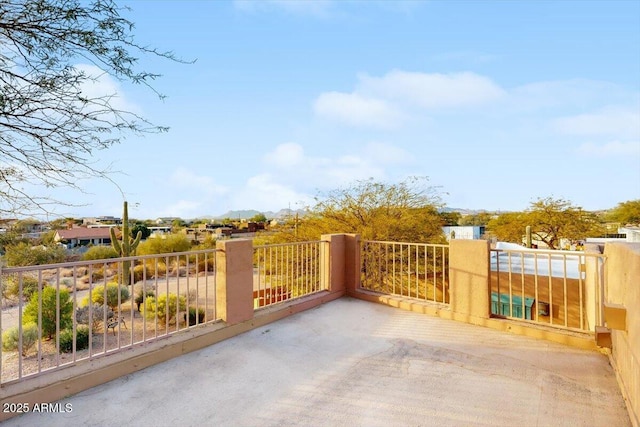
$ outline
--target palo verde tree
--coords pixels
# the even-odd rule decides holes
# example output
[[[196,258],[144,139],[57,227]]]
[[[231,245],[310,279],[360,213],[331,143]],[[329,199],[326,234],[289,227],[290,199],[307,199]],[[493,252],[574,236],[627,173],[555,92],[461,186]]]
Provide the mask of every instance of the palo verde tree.
[[[23,186],[28,183],[34,188],[69,187],[78,188],[79,178],[90,176],[108,177],[108,171],[98,166],[92,157],[94,152],[121,142],[126,135],[166,131],[165,127],[155,125],[136,113],[123,108],[116,93],[98,93],[97,85],[104,76],[110,76],[120,82],[145,85],[160,97],[150,83],[160,75],[139,69],[138,56],[148,54],[176,60],[171,52],[161,52],[135,41],[132,34],[134,24],[122,15],[127,10],[111,0],[0,0],[0,214],[18,211],[44,210],[55,201],[45,196],[31,193]]]
[[[640,199],[636,200],[632,200],[620,203],[613,209],[606,216],[608,220],[620,223],[620,224],[625,225],[629,224],[632,225],[640,225]]]
[[[288,232],[289,240],[317,240],[321,234],[334,233],[359,233],[364,240],[402,241],[438,243],[443,241],[444,237],[441,227],[444,223],[438,212],[441,202],[438,189],[428,184],[428,179],[424,177],[411,177],[401,182],[393,184],[377,182],[372,179],[359,181],[349,186],[331,191],[325,195],[316,198],[316,203],[298,223],[294,232]]]
[[[551,249],[558,249],[562,238],[572,241],[576,241],[584,239],[589,236],[596,236],[602,233],[603,229],[601,224],[594,213],[586,211],[566,200],[547,197],[538,199],[532,203],[527,211],[519,213],[509,213],[501,215],[489,222],[488,226],[489,232],[500,240],[521,243],[527,226],[531,226],[531,235],[533,239],[544,243]]]

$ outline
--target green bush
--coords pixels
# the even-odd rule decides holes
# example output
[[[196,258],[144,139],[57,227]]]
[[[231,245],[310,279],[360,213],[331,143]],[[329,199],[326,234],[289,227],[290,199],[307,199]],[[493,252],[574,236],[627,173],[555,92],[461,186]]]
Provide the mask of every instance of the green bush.
[[[99,326],[104,322],[105,318],[108,319],[114,316],[114,312],[109,308],[102,305],[96,304],[88,305],[81,307],[76,310],[76,321],[78,324],[90,326],[92,331],[97,331]],[[91,319],[88,317],[91,310]]]
[[[138,282],[142,280],[146,277],[149,277],[149,272],[148,268],[144,265],[142,264],[138,264],[140,265],[135,265],[132,270],[133,270],[133,279],[134,283]]]
[[[124,286],[121,286],[114,282],[111,282],[106,284],[106,305],[116,312],[119,302],[123,303],[129,300],[130,294],[128,287]],[[105,289],[104,285],[98,285],[91,291],[91,300],[93,304],[104,305],[105,303]],[[120,297],[120,301],[118,301],[118,294]],[[84,300],[83,300],[83,302],[89,302]]]
[[[25,242],[21,242],[7,247],[4,257],[9,266],[24,266],[50,264],[62,262],[65,260],[66,252],[64,248],[58,245],[44,246],[34,246]]]
[[[216,262],[214,254],[210,254],[207,259],[208,260],[205,260],[203,255],[200,255],[197,266],[197,271],[198,273],[207,271],[208,272],[213,272],[215,269],[215,262]]]
[[[101,267],[97,269],[93,269],[91,272],[91,282],[95,283],[103,279],[104,279],[104,269],[105,268]]]
[[[191,247],[191,243],[185,234],[170,234],[162,238],[158,237],[154,238],[150,238],[140,243],[137,252],[140,255],[144,255],[159,254],[190,251]]]
[[[140,313],[141,309],[141,306],[146,299],[151,297],[155,297],[155,292],[151,289],[146,289],[146,290],[141,286],[138,291],[134,300],[136,304],[137,308],[137,309]]]
[[[82,260],[98,260],[116,258],[119,256],[114,249],[110,246],[99,245],[97,246],[93,246],[88,249],[82,256]]]
[[[199,324],[203,323],[205,318],[205,310],[201,308],[197,309],[197,319],[196,316],[196,308],[194,307],[189,307],[188,320],[188,326]],[[184,316],[183,318],[186,317],[186,312]]]
[[[84,325],[78,325],[76,328],[76,351],[84,350],[89,347],[89,330],[88,326]],[[73,329],[68,328],[61,331],[59,337],[60,347],[60,351],[64,353],[69,353],[73,351],[73,344],[74,338],[73,333]]]
[[[22,329],[22,348],[21,353],[24,357],[28,352],[37,342],[39,338],[39,331],[37,325],[34,323],[24,323]],[[2,335],[2,349],[5,351],[17,351],[19,346],[19,330],[17,326],[6,330]]]
[[[50,339],[55,335],[58,326],[60,331],[67,328],[72,324],[73,308],[73,303],[68,290],[64,288],[60,289],[59,296],[56,288],[48,286],[43,289],[41,293],[34,293],[25,308],[23,318],[25,323],[38,323],[38,314],[40,302],[40,295],[42,295],[42,334]],[[58,314],[60,322],[58,325],[57,320]]]
[[[186,298],[183,296],[178,297],[175,293],[170,293],[167,299],[167,294],[162,294],[157,297],[150,297],[146,299],[144,307],[144,315],[148,318],[153,319],[157,319],[161,325],[165,325],[167,322],[170,323],[175,319],[178,309],[182,312],[186,312]]]
[[[16,276],[18,275],[12,275],[3,280],[6,287],[4,291],[6,297],[19,297],[19,292],[20,280],[22,280],[22,291],[23,299],[28,301],[34,293],[38,291],[39,284],[37,278],[26,275]],[[43,281],[43,288],[48,284]]]

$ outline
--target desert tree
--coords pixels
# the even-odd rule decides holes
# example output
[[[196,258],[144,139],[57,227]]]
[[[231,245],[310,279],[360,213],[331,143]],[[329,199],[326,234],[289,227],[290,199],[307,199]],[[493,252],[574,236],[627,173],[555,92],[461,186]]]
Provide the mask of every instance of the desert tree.
[[[122,104],[115,89],[105,93],[95,87],[106,75],[120,82],[143,85],[162,98],[150,84],[160,75],[140,69],[138,56],[152,55],[178,61],[171,52],[162,52],[137,42],[133,36],[134,24],[124,16],[126,9],[109,0],[0,0],[0,214],[38,210],[48,212],[55,202],[46,195],[34,194],[28,188],[78,187],[79,178],[96,176],[110,179],[109,167],[99,165],[94,159],[95,152],[119,143],[128,135],[167,131],[165,127],[155,125]]]
[[[595,214],[584,210],[570,201],[559,198],[545,197],[533,201],[525,212],[514,212],[502,214],[489,222],[488,227],[491,234],[501,240],[517,243],[522,243],[526,230],[526,226],[530,226],[533,239],[544,243],[551,249],[558,249],[562,238],[572,241],[578,241],[590,236],[599,236],[603,231],[603,227]]]
[[[607,219],[611,221],[617,222],[623,225],[640,225],[640,199],[632,200],[620,203],[607,214]]]
[[[321,234],[334,233],[359,233],[364,240],[400,241],[430,243],[441,243],[444,238],[442,231],[443,220],[438,211],[442,205],[439,188],[429,185],[427,177],[410,177],[399,183],[378,182],[372,179],[357,181],[345,187],[335,189],[316,197],[316,202],[296,225],[294,232],[280,233],[275,237],[280,240],[299,240],[317,240]]]

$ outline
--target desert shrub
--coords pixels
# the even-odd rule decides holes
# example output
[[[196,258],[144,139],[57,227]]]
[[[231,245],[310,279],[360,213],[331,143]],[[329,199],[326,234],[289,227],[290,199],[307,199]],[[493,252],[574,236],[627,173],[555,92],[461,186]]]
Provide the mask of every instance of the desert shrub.
[[[73,329],[69,328],[61,331],[59,337],[60,347],[60,351],[64,353],[69,353],[73,351],[73,344],[74,338]],[[85,349],[89,347],[89,330],[88,326],[84,325],[78,325],[76,328],[76,351]]]
[[[150,273],[148,269],[145,265],[139,264],[141,265],[136,265],[133,269],[133,273],[134,283],[142,280],[146,278],[144,276],[149,277]]]
[[[104,279],[104,271],[103,267],[99,267],[101,268],[91,270],[91,282],[96,282],[101,280]]]
[[[129,300],[130,294],[128,287],[119,285],[118,283],[112,282],[106,284],[106,305],[116,312],[119,303],[123,303]],[[98,285],[91,291],[91,302],[100,305],[105,305],[105,285]],[[121,300],[117,300],[119,296]],[[89,302],[85,300],[82,302]]]
[[[98,260],[116,258],[119,256],[114,249],[110,246],[99,245],[97,246],[93,246],[88,249],[82,256],[82,260]]]
[[[195,307],[189,307],[188,312],[188,326],[199,324],[203,323],[205,318],[205,310],[201,308],[197,309],[197,311]],[[185,313],[183,318],[187,317],[186,316],[186,313]]]
[[[9,266],[25,266],[49,264],[63,262],[66,256],[65,249],[59,245],[43,246],[34,246],[25,242],[20,242],[14,245],[7,246],[4,258]]]
[[[21,353],[24,357],[28,352],[37,342],[39,338],[39,331],[37,325],[34,323],[25,323],[22,327],[22,348]],[[5,351],[17,351],[19,346],[19,330],[18,326],[7,329],[2,335],[2,349]]]
[[[42,326],[42,334],[50,339],[54,336],[58,326],[60,331],[72,325],[73,305],[68,289],[60,288],[59,295],[55,287],[47,286],[40,292],[34,293],[25,308],[23,318],[25,323],[37,323],[40,300],[40,296],[42,296]],[[57,323],[58,314],[60,323]]]
[[[189,251],[191,248],[191,243],[185,234],[170,234],[162,238],[150,238],[140,243],[138,247],[137,253],[141,255],[145,255],[160,254]]]
[[[179,297],[175,294],[171,292],[167,298],[167,294],[162,294],[157,297],[150,297],[146,299],[144,307],[144,315],[148,318],[153,319],[157,319],[161,325],[165,325],[167,322],[170,323],[175,319],[178,309],[183,312],[186,311],[186,299],[183,295]]]
[[[146,299],[151,297],[155,297],[155,293],[152,288],[151,290],[147,288],[146,290],[144,286],[142,286],[138,289],[134,302],[136,303],[137,309],[140,313],[140,310],[141,306]]]
[[[156,264],[155,260],[150,259],[145,261],[145,267],[148,280],[150,278],[163,277],[166,273],[167,269],[163,259],[159,259]]]
[[[204,255],[200,255],[198,259],[197,268],[197,273],[206,271],[209,272],[213,272],[215,269],[215,254],[209,254],[209,255],[205,261]]]
[[[210,235],[207,235],[203,241],[193,248],[193,250],[201,250],[212,249],[216,249],[216,245],[217,239]]]
[[[22,281],[22,294],[24,300],[29,300],[33,294],[38,291],[39,284],[37,278],[27,275],[21,275],[21,278],[17,275],[11,275],[2,280],[6,287],[5,292],[6,297],[19,297],[20,278]],[[47,285],[47,283],[43,282],[43,287]]]
[[[114,316],[114,312],[108,307],[97,304],[88,305],[88,304],[82,307],[81,307],[76,310],[76,322],[79,324],[90,326],[92,331],[96,332],[105,319],[108,319]],[[91,311],[91,320],[89,315]]]

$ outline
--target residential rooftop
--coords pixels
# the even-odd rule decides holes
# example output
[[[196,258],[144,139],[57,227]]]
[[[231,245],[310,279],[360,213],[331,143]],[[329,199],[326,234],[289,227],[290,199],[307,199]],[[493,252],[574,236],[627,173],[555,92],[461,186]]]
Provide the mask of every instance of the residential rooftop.
[[[331,425],[378,426],[405,425],[469,426],[478,425],[543,425],[631,426],[614,373],[605,355],[533,338],[507,334],[494,330],[345,297],[253,330],[208,347],[134,373],[59,401],[62,405],[71,404],[72,413],[32,413],[5,421],[6,426],[131,425],[175,426],[200,425],[231,426]]]
[[[44,296],[38,306],[37,328],[55,337],[36,336],[35,346],[22,352],[0,346],[0,397],[7,410],[0,417],[8,425],[232,425],[363,425],[439,425],[640,426],[640,286],[640,244],[608,243],[603,247],[588,244],[581,252],[493,248],[485,241],[454,239],[448,244],[367,241],[350,234],[330,234],[317,241],[255,246],[251,240],[218,241],[216,249],[39,266],[2,268],[0,279],[18,285],[18,295],[29,289],[27,277],[36,278],[37,290],[49,286],[47,301],[79,307],[81,299],[128,268],[132,292],[151,288],[157,297],[136,302],[122,297],[110,303],[114,317],[108,317],[106,308],[88,305],[88,320],[74,316],[72,333],[84,325],[88,337],[83,347],[74,334],[64,347],[59,332],[45,325]],[[24,301],[18,298],[18,305],[2,312],[0,330],[17,332],[24,321]],[[39,403],[52,403],[49,413],[33,413]],[[171,294],[176,302],[173,312],[161,308]],[[22,403],[32,412],[12,418]]]

